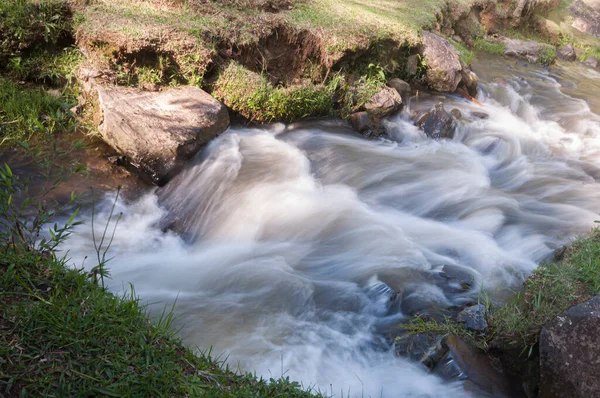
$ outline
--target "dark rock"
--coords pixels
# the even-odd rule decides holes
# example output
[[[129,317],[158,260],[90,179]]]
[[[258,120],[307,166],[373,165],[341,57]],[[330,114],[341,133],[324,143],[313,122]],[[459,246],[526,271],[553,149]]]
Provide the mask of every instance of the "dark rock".
[[[406,102],[409,97],[411,93],[411,86],[406,82],[398,78],[393,78],[389,80],[387,84],[391,87],[395,89],[401,97],[404,102]]]
[[[462,78],[462,72],[463,68],[460,59],[459,51],[445,39],[430,32],[424,31],[423,36],[422,55],[426,62],[428,67],[427,74],[427,82],[432,89],[442,92],[455,92]]]
[[[478,388],[493,396],[506,397],[519,397],[523,395],[523,392],[518,384],[514,384],[508,377],[494,366],[492,359],[477,348],[470,344],[462,338],[454,335],[450,335],[444,339],[443,344],[447,346],[458,366],[471,382],[475,384]]]
[[[591,57],[586,58],[583,63],[587,66],[588,66],[592,68],[598,68],[598,61],[596,57],[594,56],[589,56]]]
[[[453,357],[451,352],[447,351],[441,359],[437,362],[432,370],[433,373],[442,378],[446,380],[453,380],[462,379],[466,378],[466,376],[456,362]]]
[[[475,276],[469,270],[464,267],[457,266],[453,265],[444,265],[441,272],[439,274],[445,281],[449,285],[458,291],[464,292],[470,289],[475,280]]]
[[[411,360],[420,362],[429,367],[435,366],[442,358],[447,351],[447,348],[444,348],[441,343],[441,336],[429,333],[421,333],[413,334],[407,333],[395,339],[395,350],[397,355],[410,358]]]
[[[444,108],[443,104],[441,102],[436,105],[428,112],[419,118],[417,125],[424,131],[426,135],[432,138],[437,139],[445,138],[452,139],[455,133],[456,125],[453,117]]]
[[[370,117],[376,122],[382,118],[391,115],[400,110],[402,103],[402,99],[399,93],[394,88],[388,87],[384,87],[370,99],[365,106],[365,108]]]
[[[486,306],[482,304],[478,304],[467,308],[460,312],[457,318],[457,321],[463,323],[468,330],[477,331],[485,331],[488,327],[486,319]]]
[[[405,315],[414,315],[422,313],[438,313],[442,310],[448,308],[450,304],[444,295],[441,289],[434,286],[422,285],[408,286],[403,293],[400,309]]]
[[[483,119],[488,119],[490,115],[484,112],[472,111],[471,110],[470,115],[476,118]]]
[[[363,111],[364,112],[358,112],[354,113],[349,117],[349,121],[354,130],[360,133],[363,133],[367,131],[371,128],[371,121],[369,117],[368,113]]]
[[[457,120],[461,120],[462,118],[462,114],[460,110],[456,108],[455,108],[451,110],[451,115]]]
[[[540,337],[540,364],[541,380],[539,398],[600,397],[600,296],[597,296],[587,302],[570,308],[545,326],[542,330]]]
[[[575,61],[577,57],[576,54],[575,50],[572,44],[568,43],[557,49],[556,55],[558,59],[559,59],[567,61]]]
[[[184,86],[159,92],[151,92],[122,87],[107,87],[99,85],[92,85],[97,95],[98,106],[102,113],[102,120],[98,128],[104,140],[120,154],[126,156],[129,163],[136,169],[146,175],[157,185],[164,185],[182,168],[186,161],[193,157],[206,144],[213,138],[227,129],[229,122],[229,117],[225,106],[201,89],[191,86]]]

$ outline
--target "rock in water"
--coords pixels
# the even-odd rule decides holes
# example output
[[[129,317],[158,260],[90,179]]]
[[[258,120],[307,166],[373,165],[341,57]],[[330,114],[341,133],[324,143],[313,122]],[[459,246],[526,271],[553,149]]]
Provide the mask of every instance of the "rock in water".
[[[456,127],[456,124],[453,117],[444,108],[443,103],[440,102],[424,115],[419,118],[417,124],[425,133],[428,136],[435,139],[445,138],[452,139],[454,135]]]
[[[598,68],[598,61],[596,57],[595,56],[591,56],[587,58],[586,58],[583,63],[588,66],[592,68]]]
[[[422,54],[428,66],[427,75],[427,82],[432,89],[442,92],[454,92],[461,81],[463,68],[461,64],[459,52],[445,39],[430,32],[424,31],[423,36]]]
[[[600,397],[600,295],[587,302],[570,308],[544,327],[540,336],[540,364],[541,380],[539,398]]]
[[[184,163],[196,154],[211,139],[226,130],[229,124],[229,115],[224,105],[199,88],[190,85],[158,92],[141,91],[137,89],[118,87],[106,87],[98,85],[95,89],[98,97],[98,105],[102,112],[102,121],[99,126],[99,130],[104,140],[119,153],[126,156],[131,165],[148,176],[157,185],[164,185],[183,167]]]
[[[556,54],[558,59],[569,61],[575,61],[577,57],[576,54],[575,50],[572,44],[568,43],[561,47],[557,49],[557,50]]]
[[[363,112],[356,112],[350,115],[349,121],[354,130],[360,133],[367,132],[371,127],[371,122],[369,116],[367,112],[361,111]]]
[[[402,105],[402,99],[399,93],[394,89],[390,87],[384,87],[372,97],[364,107],[373,120],[377,121],[384,117],[392,115],[400,109]]]
[[[400,95],[403,101],[403,102],[407,102],[408,98],[410,97],[411,91],[411,86],[406,82],[398,78],[393,78],[388,81],[387,85],[390,87],[394,88]]]
[[[488,326],[486,319],[486,306],[482,304],[478,304],[467,308],[460,312],[457,318],[458,322],[462,322],[468,330],[477,331],[485,331]]]

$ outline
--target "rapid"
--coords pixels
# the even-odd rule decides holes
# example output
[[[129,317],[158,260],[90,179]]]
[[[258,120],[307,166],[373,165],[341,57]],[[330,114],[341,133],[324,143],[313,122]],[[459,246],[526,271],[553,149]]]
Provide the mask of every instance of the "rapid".
[[[254,372],[267,378],[285,376],[336,397],[461,397],[465,394],[458,380],[443,380],[416,363],[395,355],[390,338],[395,327],[410,318],[401,310],[401,300],[415,295],[449,308],[477,298],[483,288],[495,300],[502,300],[508,290],[516,289],[533,269],[574,236],[587,232],[600,217],[600,105],[593,93],[600,92],[600,74],[579,65],[558,65],[550,69],[522,65],[512,60],[482,57],[474,67],[482,82],[478,98],[483,107],[457,96],[420,95],[412,99],[401,115],[385,122],[388,139],[364,139],[339,120],[312,121],[259,128],[233,127],[209,144],[190,166],[166,186],[129,201],[117,200],[116,211],[122,215],[109,252],[110,288],[117,293],[131,288],[157,314],[173,304],[182,340],[227,360],[231,368]],[[447,110],[458,108],[463,115],[453,140],[430,140],[410,121],[410,112],[428,109],[441,99]],[[90,264],[95,255],[88,210],[83,223],[64,245],[74,266]],[[445,265],[456,265],[472,273],[476,282],[469,291],[460,293],[439,282],[438,271]],[[114,192],[97,205],[95,216],[96,237],[101,236],[115,196]],[[471,112],[484,112],[489,117],[474,116]]]

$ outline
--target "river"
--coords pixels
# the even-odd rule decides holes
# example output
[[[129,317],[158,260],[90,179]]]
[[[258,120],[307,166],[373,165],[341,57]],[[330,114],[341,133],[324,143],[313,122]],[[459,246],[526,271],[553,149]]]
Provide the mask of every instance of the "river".
[[[183,341],[226,359],[231,367],[255,372],[267,378],[285,376],[339,397],[459,397],[465,395],[460,380],[443,381],[418,364],[395,355],[386,332],[408,318],[389,298],[390,288],[401,296],[418,295],[446,308],[476,299],[482,287],[497,301],[507,290],[515,289],[532,270],[569,239],[590,230],[600,211],[600,100],[600,74],[578,65],[559,65],[546,69],[497,58],[480,57],[473,67],[481,78],[480,106],[457,96],[421,95],[412,99],[403,113],[385,123],[390,139],[366,139],[356,135],[339,119],[255,128],[233,127],[210,144],[186,170],[166,186],[132,201],[118,201],[116,211],[122,214],[110,252],[110,288],[119,292],[134,284],[136,294],[158,311],[174,302]],[[458,108],[464,116],[453,140],[429,140],[409,121],[409,112],[427,109],[441,99],[447,110]],[[90,264],[94,254],[88,211],[87,220],[65,244],[75,265]],[[443,265],[457,265],[472,273],[476,282],[471,290],[458,294],[440,284],[438,274]],[[95,223],[100,236],[115,194],[109,194],[97,210]],[[474,117],[471,112],[485,112],[489,118]]]

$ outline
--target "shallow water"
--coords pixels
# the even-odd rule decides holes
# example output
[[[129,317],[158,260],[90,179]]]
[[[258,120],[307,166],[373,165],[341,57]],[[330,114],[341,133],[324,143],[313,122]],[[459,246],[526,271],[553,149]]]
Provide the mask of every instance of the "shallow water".
[[[598,76],[573,70],[579,66],[560,66],[547,70],[493,58],[483,58],[475,68],[482,80],[481,107],[458,97],[420,96],[412,99],[408,110],[385,124],[390,139],[367,140],[356,135],[341,121],[310,122],[259,129],[233,128],[211,143],[193,165],[165,187],[130,203],[117,202],[117,210],[123,214],[110,251],[111,288],[119,292],[133,282],[137,294],[158,309],[175,301],[184,341],[227,357],[230,365],[268,377],[289,376],[307,386],[316,386],[334,396],[451,397],[465,394],[459,381],[445,381],[427,373],[424,367],[395,356],[386,332],[407,318],[388,298],[389,292],[414,292],[449,307],[477,297],[480,286],[502,298],[501,291],[515,287],[543,260],[570,238],[590,229],[600,210],[600,117],[593,112]],[[459,108],[464,117],[453,141],[430,141],[409,121],[408,112],[428,108],[442,98],[447,110]],[[472,270],[477,282],[471,291],[458,294],[439,284],[438,271],[446,263]],[[66,243],[75,264],[81,264],[85,255],[94,258],[89,221]],[[95,225],[103,228],[112,198],[108,197]],[[471,116],[472,111],[488,113],[487,120]]]

